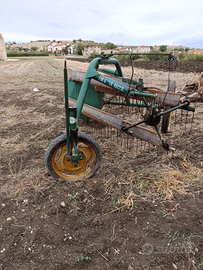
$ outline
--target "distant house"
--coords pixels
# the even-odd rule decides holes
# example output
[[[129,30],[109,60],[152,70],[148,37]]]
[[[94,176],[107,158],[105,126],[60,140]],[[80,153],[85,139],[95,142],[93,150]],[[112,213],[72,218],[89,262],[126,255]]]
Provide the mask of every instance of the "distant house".
[[[189,50],[188,53],[189,54],[201,54],[202,53],[200,49],[191,49],[193,50]]]
[[[150,51],[150,47],[148,46],[138,46],[138,47],[133,49],[133,53],[149,53]]]
[[[48,52],[52,53],[53,51],[53,47],[58,44],[56,43],[58,42],[51,42],[46,46],[48,51]]]
[[[101,53],[101,47],[100,46],[95,44],[96,45],[86,45],[84,48],[83,56],[84,54],[84,56],[88,56],[92,53],[95,52],[99,54]]]
[[[132,52],[132,48],[128,46],[123,46],[118,50],[121,52]]]
[[[61,54],[63,52],[63,48],[67,47],[65,46],[70,46],[70,50],[72,55],[72,51],[73,49],[71,45],[71,42],[67,41],[63,41],[65,42],[59,42],[61,43],[56,42],[52,42],[47,45],[47,48],[48,52],[53,53],[55,52]]]
[[[19,51],[20,50],[23,52],[30,52],[31,50],[32,49],[21,47],[17,47]],[[19,48],[20,48],[20,49],[19,50]]]

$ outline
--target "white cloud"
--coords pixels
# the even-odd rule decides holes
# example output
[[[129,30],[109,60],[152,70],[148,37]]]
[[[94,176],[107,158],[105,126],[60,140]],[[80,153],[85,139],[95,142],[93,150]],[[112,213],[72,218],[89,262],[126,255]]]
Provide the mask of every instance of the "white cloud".
[[[171,45],[175,42],[187,43],[186,46],[193,40],[194,48],[197,41],[198,47],[203,47],[202,39],[197,37],[201,35],[203,25],[202,14],[203,6],[203,2],[199,0],[164,0],[136,0],[119,1],[113,0],[76,0],[78,1],[62,0],[55,1],[51,0],[36,0],[31,3],[25,0],[18,0],[14,1],[9,0],[1,2],[0,17],[0,30],[4,37],[5,41],[29,42],[30,40],[43,39],[66,39],[70,40],[79,38],[105,42],[109,41],[117,44],[119,43],[131,45],[153,45],[166,44]]]

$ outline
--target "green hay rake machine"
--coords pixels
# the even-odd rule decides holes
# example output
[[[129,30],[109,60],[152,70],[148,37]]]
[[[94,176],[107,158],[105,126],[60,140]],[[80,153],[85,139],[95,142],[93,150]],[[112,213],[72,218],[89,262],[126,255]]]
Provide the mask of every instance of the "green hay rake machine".
[[[95,130],[99,122],[103,126],[108,127],[107,135],[110,130],[114,130],[117,137],[118,142],[122,140],[123,136],[127,136],[127,146],[128,148],[135,147],[135,138],[137,141],[136,145],[138,146],[138,140],[142,144],[147,144],[155,146],[161,146],[168,151],[174,150],[167,142],[162,139],[162,134],[168,132],[170,125],[172,112],[180,109],[182,119],[182,111],[186,112],[186,121],[188,117],[188,112],[193,112],[194,115],[195,108],[190,106],[189,100],[180,101],[180,94],[175,93],[175,81],[169,80],[167,92],[153,87],[144,87],[143,78],[138,81],[133,80],[134,69],[133,68],[133,54],[129,55],[131,59],[132,69],[132,74],[131,78],[124,77],[119,61],[115,58],[115,54],[111,54],[107,55],[101,54],[91,61],[86,73],[76,71],[72,71],[71,78],[68,80],[66,61],[64,69],[64,89],[66,120],[66,133],[56,138],[49,146],[45,155],[45,161],[46,167],[52,176],[58,180],[67,182],[86,179],[92,177],[100,167],[102,156],[102,152],[98,143],[91,136],[78,132],[78,124],[80,117],[84,117],[93,119],[91,124]],[[161,56],[165,56],[169,62],[169,68],[176,68],[177,64],[177,60],[172,54],[161,54]],[[128,114],[128,118],[120,116],[120,109],[124,110]],[[116,68],[111,69],[99,66],[108,64]],[[100,128],[100,135],[102,136],[102,129]],[[194,117],[191,117],[191,124]],[[131,140],[131,145],[128,141]],[[159,130],[161,126],[161,133]]]

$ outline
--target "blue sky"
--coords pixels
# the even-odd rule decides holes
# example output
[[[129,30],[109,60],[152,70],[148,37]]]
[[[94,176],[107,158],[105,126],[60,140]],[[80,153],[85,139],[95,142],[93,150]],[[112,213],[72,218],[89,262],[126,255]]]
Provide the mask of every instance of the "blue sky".
[[[142,45],[180,45],[203,49],[203,0],[128,0],[124,1],[114,0],[77,0],[73,1],[67,0],[36,0],[32,1],[24,0],[0,0],[0,32],[3,36],[5,41],[28,42],[41,39],[54,40],[70,40],[77,39],[92,40],[96,42],[112,42],[118,44],[137,46]]]

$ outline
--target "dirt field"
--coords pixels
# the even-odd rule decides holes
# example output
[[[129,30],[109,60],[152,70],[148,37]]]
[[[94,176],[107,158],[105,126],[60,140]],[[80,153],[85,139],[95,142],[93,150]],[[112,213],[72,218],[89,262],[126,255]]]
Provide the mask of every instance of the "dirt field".
[[[94,177],[87,181],[72,183],[58,183],[46,172],[44,162],[45,151],[52,140],[65,132],[65,121],[63,99],[63,59],[45,58],[14,59],[6,62],[0,62],[0,157],[1,161],[0,166],[0,269],[8,270],[49,269],[89,269],[163,270],[175,269],[182,270],[203,269],[203,187],[202,183],[203,147],[203,104],[192,104],[197,107],[192,130],[187,130],[183,127],[168,134],[167,138],[177,150],[173,155],[160,148],[136,152],[132,149],[125,149],[125,143],[119,147],[117,142],[108,138],[108,133],[102,135],[86,123],[81,120],[79,129],[95,138],[102,148],[103,156],[101,167]],[[155,86],[163,89],[167,88],[168,73],[160,71],[135,69],[134,79],[144,78],[145,86]],[[173,73],[170,78],[177,81],[177,90],[181,90],[185,82],[193,82],[199,77],[200,73]],[[85,71],[88,64],[68,60],[67,65],[72,69]],[[131,76],[131,68],[125,67],[123,71],[126,76]],[[35,92],[34,88],[40,90]]]

